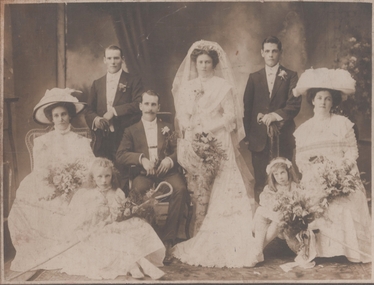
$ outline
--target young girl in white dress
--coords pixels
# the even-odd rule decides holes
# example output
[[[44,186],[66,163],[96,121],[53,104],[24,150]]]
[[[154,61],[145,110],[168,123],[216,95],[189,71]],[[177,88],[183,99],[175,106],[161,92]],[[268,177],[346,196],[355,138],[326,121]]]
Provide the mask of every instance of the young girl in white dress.
[[[291,194],[295,191],[299,190],[297,177],[291,162],[287,159],[282,157],[277,157],[270,162],[266,169],[268,176],[268,185],[265,186],[259,197],[259,202],[260,206],[256,209],[254,220],[254,226],[255,238],[258,260],[264,261],[263,250],[280,232],[279,224],[280,220],[280,213],[274,210],[278,202],[276,197],[287,193]]]
[[[51,268],[61,268],[61,272],[71,275],[83,275],[93,279],[114,279],[118,276],[130,273],[133,278],[144,278],[143,273],[154,279],[160,279],[165,273],[156,267],[162,266],[165,253],[165,247],[151,226],[142,219],[135,217],[121,221],[124,206],[127,200],[122,190],[114,186],[114,175],[116,171],[111,161],[105,158],[96,158],[92,165],[88,180],[90,185],[89,189],[80,189],[73,198],[69,206],[69,215],[65,218],[64,229],[66,240],[78,240],[77,244],[67,251],[54,259],[47,266]]]

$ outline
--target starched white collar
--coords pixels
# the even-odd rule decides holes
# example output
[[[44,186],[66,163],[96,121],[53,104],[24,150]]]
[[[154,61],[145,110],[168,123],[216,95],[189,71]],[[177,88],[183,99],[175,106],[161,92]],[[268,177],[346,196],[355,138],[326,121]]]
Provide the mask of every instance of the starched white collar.
[[[67,128],[64,130],[60,130],[55,128],[55,132],[60,135],[64,135],[69,133],[71,130],[71,124],[69,124]]]
[[[156,127],[157,125],[157,117],[152,121],[150,122],[143,119],[143,118],[141,119],[145,128],[147,129]]]
[[[265,66],[266,74],[269,75],[270,73],[274,75],[276,74],[279,68],[280,64],[278,62],[275,66],[271,67],[270,67],[266,65]]]
[[[120,77],[122,72],[122,69],[119,70],[119,71],[115,73],[111,73],[107,72],[107,81],[113,81],[118,79],[118,81]]]

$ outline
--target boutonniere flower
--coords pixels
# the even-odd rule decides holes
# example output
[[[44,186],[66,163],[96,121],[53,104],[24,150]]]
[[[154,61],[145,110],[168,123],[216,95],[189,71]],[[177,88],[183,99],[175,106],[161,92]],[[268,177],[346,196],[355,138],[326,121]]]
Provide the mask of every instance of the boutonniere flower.
[[[281,69],[278,74],[278,76],[280,76],[282,80],[286,80],[287,79],[287,75],[288,75],[286,71],[282,69]]]
[[[167,135],[170,131],[170,128],[167,126],[166,126],[162,128],[161,131],[163,135]]]
[[[197,89],[195,90],[194,91],[194,92],[196,99],[204,95],[204,90],[202,89]]]
[[[126,84],[120,83],[119,82],[118,88],[120,91],[124,93],[125,91],[126,93],[127,85]]]

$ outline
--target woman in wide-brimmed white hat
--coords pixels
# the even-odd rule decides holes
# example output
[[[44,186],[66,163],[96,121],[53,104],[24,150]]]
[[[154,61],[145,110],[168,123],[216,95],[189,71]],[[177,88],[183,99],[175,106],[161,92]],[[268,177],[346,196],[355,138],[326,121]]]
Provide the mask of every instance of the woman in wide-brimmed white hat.
[[[45,95],[34,108],[33,117],[37,123],[54,125],[54,129],[42,136],[35,138],[33,151],[34,163],[32,172],[24,178],[16,192],[16,198],[12,206],[8,219],[10,232],[13,244],[16,249],[16,256],[11,265],[11,270],[18,271],[29,270],[31,265],[38,261],[46,258],[50,253],[51,246],[60,236],[61,219],[65,214],[70,200],[76,189],[81,183],[77,179],[84,177],[85,173],[94,157],[90,145],[90,140],[70,131],[70,120],[85,108],[85,103],[79,102],[72,94],[77,90],[54,88],[46,91]],[[54,185],[59,185],[59,189]]]
[[[314,116],[299,126],[294,133],[296,140],[296,163],[302,175],[301,182],[309,193],[316,196],[316,203],[322,202],[321,206],[326,207],[324,216],[315,220],[311,225],[311,229],[320,229],[316,236],[316,253],[318,257],[346,256],[351,262],[371,262],[371,219],[368,208],[365,189],[361,181],[356,161],[358,157],[357,142],[353,128],[354,124],[348,118],[331,112],[343,100],[355,92],[355,81],[346,70],[321,68],[306,70],[301,76],[299,81],[293,92],[294,96],[305,94],[308,102],[313,106]],[[342,192],[337,191],[338,187]],[[325,196],[330,193],[329,197]]]

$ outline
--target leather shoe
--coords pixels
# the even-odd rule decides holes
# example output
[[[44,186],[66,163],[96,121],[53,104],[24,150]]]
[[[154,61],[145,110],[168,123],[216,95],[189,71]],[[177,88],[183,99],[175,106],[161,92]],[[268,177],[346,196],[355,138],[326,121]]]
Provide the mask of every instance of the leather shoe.
[[[172,263],[174,258],[171,254],[167,254],[164,259],[163,262],[163,264],[167,266],[171,264]]]
[[[174,257],[173,256],[171,250],[173,245],[171,241],[168,241],[164,243],[166,250],[165,259],[164,257],[163,264],[165,265],[169,265],[171,264]]]

